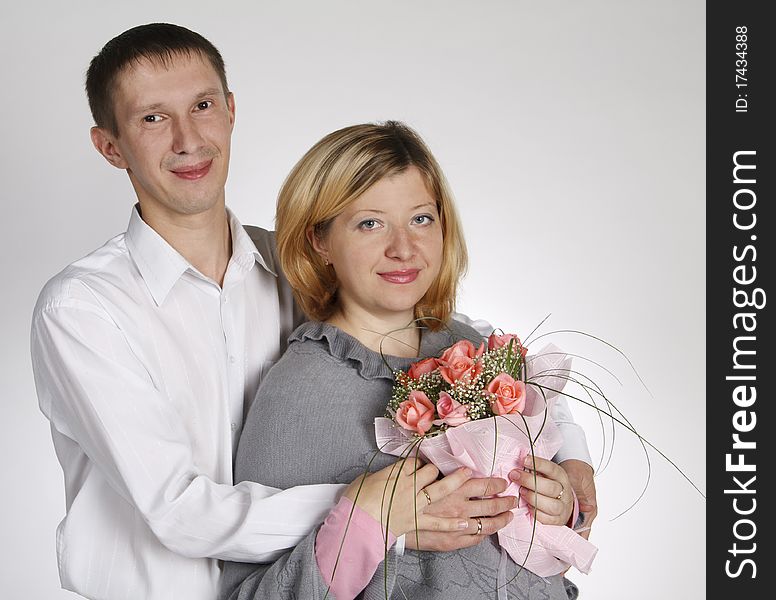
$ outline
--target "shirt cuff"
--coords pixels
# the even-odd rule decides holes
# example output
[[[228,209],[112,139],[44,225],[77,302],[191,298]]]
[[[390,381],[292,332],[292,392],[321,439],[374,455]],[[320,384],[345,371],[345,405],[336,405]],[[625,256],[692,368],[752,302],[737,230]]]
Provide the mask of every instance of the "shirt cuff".
[[[346,497],[343,496],[329,514],[317,534],[315,548],[316,561],[324,581],[337,600],[352,600],[364,589],[372,578],[380,563],[384,560],[386,551],[391,548],[396,541],[396,537],[388,530],[388,544],[386,549],[385,531],[380,523]]]
[[[584,462],[592,467],[592,459],[589,452],[584,431],[578,424],[571,422],[558,422],[557,425],[563,439],[563,445],[557,452],[553,458],[553,461],[559,464],[566,460],[575,459]]]
[[[579,502],[576,494],[572,488],[573,502],[573,510],[572,515],[569,520],[567,524],[568,527],[574,530],[582,525],[582,523],[578,523],[580,512]]]

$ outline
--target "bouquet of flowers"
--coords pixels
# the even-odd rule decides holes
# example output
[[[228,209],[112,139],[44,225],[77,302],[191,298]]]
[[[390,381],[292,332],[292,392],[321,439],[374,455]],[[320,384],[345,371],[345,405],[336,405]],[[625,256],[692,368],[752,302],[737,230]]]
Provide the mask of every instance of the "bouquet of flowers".
[[[527,351],[515,334],[494,334],[478,347],[468,340],[459,341],[444,351],[439,357],[427,358],[414,364],[406,371],[396,371],[392,396],[384,417],[377,418],[375,424],[378,447],[384,452],[404,457],[415,452],[446,475],[463,466],[470,468],[477,477],[497,476],[508,480],[509,486],[504,493],[517,495],[518,485],[506,477],[511,470],[521,467],[527,455],[551,459],[563,443],[560,433],[549,415],[549,409],[562,390],[570,372],[571,359],[550,344],[535,356],[527,356]],[[598,549],[567,526],[544,525],[534,519],[528,507],[518,504],[513,521],[498,532],[499,545],[516,563],[543,577],[562,573],[570,565],[587,574]]]

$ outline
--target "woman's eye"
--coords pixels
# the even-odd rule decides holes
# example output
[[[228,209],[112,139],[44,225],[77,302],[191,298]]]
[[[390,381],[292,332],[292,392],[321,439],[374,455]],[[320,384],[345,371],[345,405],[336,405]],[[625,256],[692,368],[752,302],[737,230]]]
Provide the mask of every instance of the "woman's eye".
[[[368,219],[361,222],[359,225],[360,228],[366,230],[370,230],[375,229],[378,225],[377,221],[372,219]]]
[[[429,215],[420,215],[413,218],[413,222],[416,224],[420,225],[424,225],[433,222],[434,219]]]

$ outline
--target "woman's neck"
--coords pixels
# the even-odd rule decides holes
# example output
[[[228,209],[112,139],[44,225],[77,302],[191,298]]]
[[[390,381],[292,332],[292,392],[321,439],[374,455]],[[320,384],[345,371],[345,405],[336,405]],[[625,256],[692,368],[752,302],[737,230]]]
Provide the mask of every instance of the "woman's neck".
[[[326,322],[337,327],[358,340],[368,348],[374,351],[387,355],[412,358],[418,356],[420,344],[420,329],[412,322],[414,317],[413,313],[401,313],[381,317],[372,315],[362,309],[340,308]]]

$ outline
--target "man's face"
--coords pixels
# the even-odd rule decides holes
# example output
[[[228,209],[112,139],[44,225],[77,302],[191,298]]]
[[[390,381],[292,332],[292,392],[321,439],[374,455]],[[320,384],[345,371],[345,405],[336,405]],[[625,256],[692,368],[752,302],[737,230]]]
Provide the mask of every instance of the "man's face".
[[[146,60],[129,66],[119,75],[114,95],[114,108],[118,125],[118,137],[100,129],[92,132],[92,137],[96,147],[113,165],[127,170],[143,210],[167,218],[202,213],[224,204],[224,188],[228,172],[231,133],[234,121],[234,105],[231,93],[226,97],[217,73],[206,59],[193,52],[190,57],[185,55],[175,56],[167,66]]]

